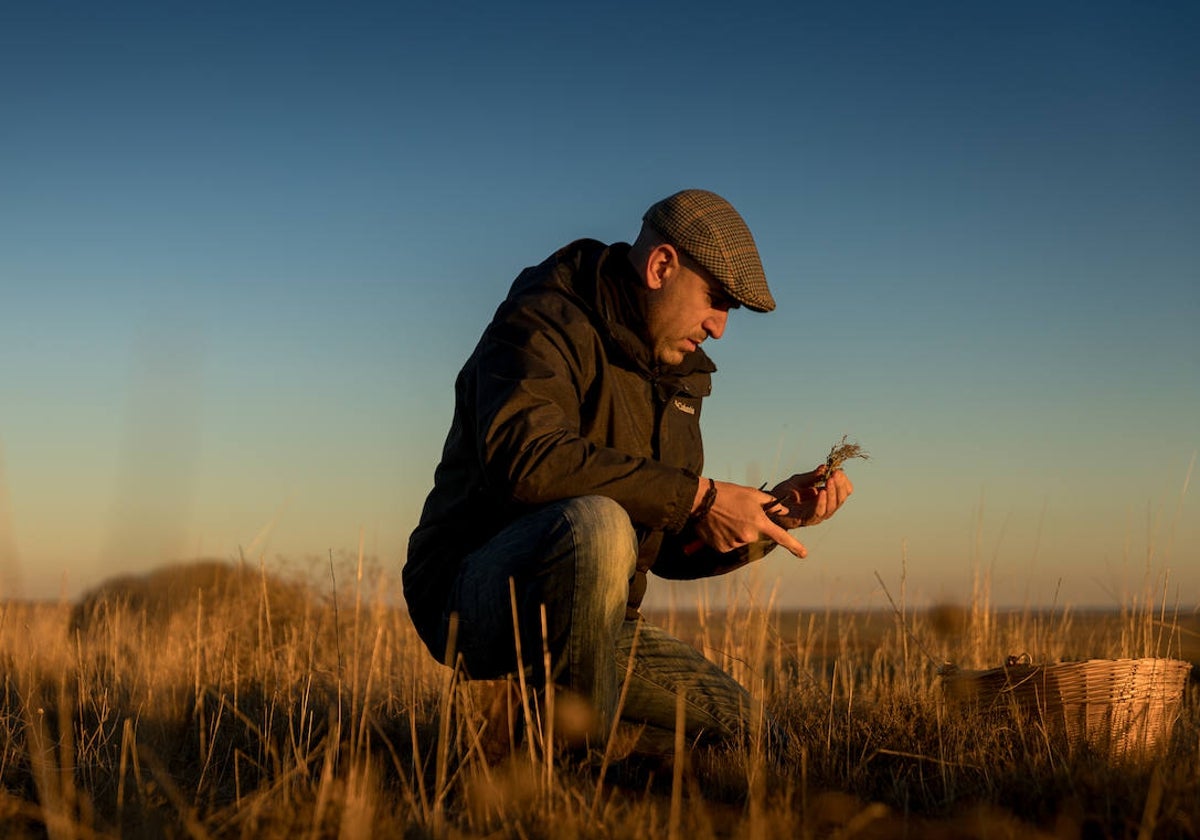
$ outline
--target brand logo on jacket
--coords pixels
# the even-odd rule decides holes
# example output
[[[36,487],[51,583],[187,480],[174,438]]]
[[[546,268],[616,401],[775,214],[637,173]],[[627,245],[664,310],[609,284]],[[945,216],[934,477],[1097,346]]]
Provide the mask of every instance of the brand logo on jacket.
[[[673,399],[673,404],[675,408],[689,415],[695,415],[696,411],[695,406],[690,405],[677,397]]]

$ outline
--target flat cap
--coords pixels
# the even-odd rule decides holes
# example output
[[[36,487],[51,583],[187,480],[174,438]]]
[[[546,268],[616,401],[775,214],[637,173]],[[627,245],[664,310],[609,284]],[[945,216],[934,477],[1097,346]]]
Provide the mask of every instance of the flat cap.
[[[750,309],[761,312],[771,312],[776,305],[768,286],[754,239],[747,225],[730,203],[715,193],[697,189],[688,189],[676,193],[652,205],[642,218],[672,244],[683,251],[717,280],[734,300]]]

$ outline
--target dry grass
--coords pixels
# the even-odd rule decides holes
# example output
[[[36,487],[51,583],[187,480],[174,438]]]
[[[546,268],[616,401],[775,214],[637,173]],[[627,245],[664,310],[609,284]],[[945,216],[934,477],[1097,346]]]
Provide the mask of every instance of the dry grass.
[[[700,753],[677,741],[674,762],[624,756],[616,749],[598,763],[553,747],[553,694],[539,707],[515,686],[467,684],[428,658],[387,586],[394,576],[370,574],[360,559],[334,584],[312,589],[281,582],[256,568],[135,580],[97,594],[73,615],[72,605],[0,604],[0,835],[8,837],[667,837],[1131,837],[1194,837],[1200,830],[1200,716],[1193,684],[1170,742],[1156,761],[1121,763],[1058,743],[1027,718],[961,718],[943,705],[935,669],[946,659],[965,667],[993,667],[1010,654],[1028,652],[1036,662],[1070,658],[1197,654],[1195,616],[1174,617],[1149,600],[1109,614],[1002,612],[979,605],[913,611],[901,604],[891,613],[778,613],[766,604],[734,600],[718,614],[703,607],[654,617],[742,680],[796,737],[796,749],[774,764],[756,740],[744,749]]]
[[[832,447],[825,461],[827,475],[839,468],[848,460],[857,459],[869,459],[869,454],[857,443],[849,443],[847,435],[843,435],[840,441]]]

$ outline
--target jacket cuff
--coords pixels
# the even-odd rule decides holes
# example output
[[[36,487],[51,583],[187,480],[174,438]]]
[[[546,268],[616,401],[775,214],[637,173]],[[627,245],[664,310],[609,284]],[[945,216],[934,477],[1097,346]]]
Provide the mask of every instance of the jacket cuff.
[[[690,515],[692,506],[702,478],[689,470],[680,470],[680,477],[674,501],[670,508],[665,530],[670,533],[679,533],[687,523]]]

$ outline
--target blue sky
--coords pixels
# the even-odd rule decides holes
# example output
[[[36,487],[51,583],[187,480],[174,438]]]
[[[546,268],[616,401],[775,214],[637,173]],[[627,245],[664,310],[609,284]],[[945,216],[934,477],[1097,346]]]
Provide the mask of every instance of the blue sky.
[[[964,599],[975,567],[990,572],[997,602],[1114,604],[1150,577],[1189,610],[1200,601],[1200,516],[1189,476],[1200,441],[1200,176],[1200,10],[1192,3],[524,4],[520,5],[45,3],[0,12],[0,550],[5,591],[40,597],[74,593],[108,575],[197,554],[301,563],[363,546],[397,572],[449,422],[453,377],[515,273],[575,237],[629,240],[646,205],[684,186],[714,189],[733,201],[754,229],[779,308],[769,316],[738,311],[712,354],[721,368],[704,419],[710,474],[757,483],[817,463],[844,432],[863,442],[874,459],[850,467],[858,492],[838,519],[802,535],[809,561],[773,556],[731,585],[778,582],[780,603],[879,605],[875,572],[923,599]]]

